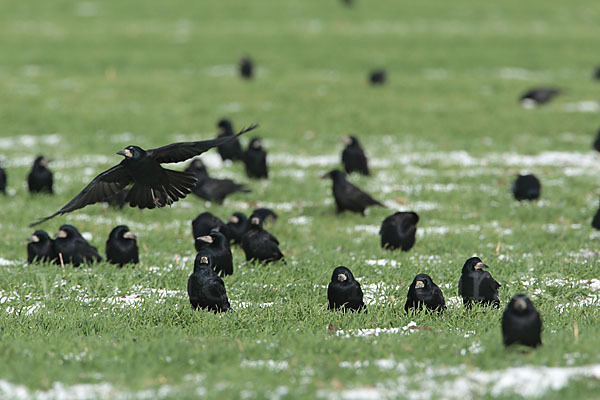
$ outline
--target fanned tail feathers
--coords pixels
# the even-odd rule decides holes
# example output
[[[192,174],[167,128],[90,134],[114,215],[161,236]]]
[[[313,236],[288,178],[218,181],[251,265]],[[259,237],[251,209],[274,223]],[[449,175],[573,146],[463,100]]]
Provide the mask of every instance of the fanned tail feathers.
[[[197,181],[193,173],[169,170],[165,170],[169,181],[168,185],[162,185],[155,187],[150,187],[145,185],[135,184],[130,190],[126,198],[126,202],[129,202],[131,207],[135,207],[152,209],[156,207],[163,207],[171,204],[183,198],[192,191]]]

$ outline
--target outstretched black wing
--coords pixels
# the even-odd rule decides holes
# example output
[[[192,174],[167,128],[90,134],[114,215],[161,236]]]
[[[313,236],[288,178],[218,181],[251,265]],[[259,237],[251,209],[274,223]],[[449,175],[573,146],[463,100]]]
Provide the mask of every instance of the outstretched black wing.
[[[55,213],[47,217],[41,219],[31,224],[30,227],[40,224],[58,215],[64,214],[84,207],[91,204],[104,200],[108,197],[117,193],[131,182],[132,178],[125,168],[120,164],[103,172],[93,179],[82,191],[63,207]]]
[[[211,148],[218,146],[231,140],[241,135],[258,127],[258,125],[254,124],[233,136],[224,136],[209,140],[192,142],[180,142],[149,150],[146,151],[147,155],[160,163],[170,163],[181,162],[193,157],[201,154]]]

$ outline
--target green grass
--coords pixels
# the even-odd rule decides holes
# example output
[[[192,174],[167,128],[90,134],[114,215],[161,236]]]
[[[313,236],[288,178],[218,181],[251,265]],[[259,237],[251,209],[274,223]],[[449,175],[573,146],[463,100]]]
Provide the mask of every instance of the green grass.
[[[587,0],[574,4],[555,1],[361,2],[349,10],[333,0],[216,2],[106,1],[0,2],[0,154],[9,175],[10,196],[1,198],[0,271],[0,382],[26,386],[30,394],[90,383],[97,391],[89,397],[146,397],[181,398],[316,398],[358,388],[377,388],[383,398],[416,396],[436,387],[441,397],[514,398],[512,390],[494,393],[493,382],[467,394],[448,389],[459,376],[526,366],[571,367],[600,364],[598,294],[587,283],[600,275],[597,249],[600,238],[588,224],[597,207],[599,160],[589,148],[598,126],[598,113],[566,112],[570,104],[598,98],[599,84],[589,79],[597,63],[597,26],[600,4]],[[25,264],[25,238],[33,232],[27,224],[60,208],[96,174],[121,159],[113,153],[132,143],[149,148],[180,140],[212,138],[218,118],[230,116],[238,128],[257,121],[270,155],[271,180],[249,183],[254,193],[231,196],[221,207],[190,197],[165,210],[105,210],[96,204],[43,225],[51,234],[67,221],[93,236],[91,242],[102,251],[111,227],[125,222],[139,237],[141,264],[120,270],[106,263],[77,269]],[[191,311],[185,290],[194,255],[190,221],[205,209],[225,219],[233,212],[266,205],[276,208],[281,218],[267,228],[279,238],[289,264],[247,265],[241,249],[234,249],[235,274],[224,281],[236,312],[220,315]],[[375,231],[390,209],[372,209],[366,217],[334,214],[329,182],[317,178],[337,165],[341,136],[355,132],[371,157],[374,177],[350,179],[395,208],[418,211],[420,236],[410,253],[383,252]],[[501,310],[476,309],[469,313],[456,303],[457,282],[464,259],[478,253],[500,284],[502,304],[521,291],[531,296],[544,321],[543,346],[533,352],[502,347],[500,328]],[[332,313],[326,310],[326,287],[335,266],[347,265],[369,293],[380,283],[367,314]],[[409,282],[420,272],[429,273],[452,302],[444,315],[407,315],[402,311]],[[41,152],[54,161],[56,196],[29,197],[24,183],[31,161]],[[527,168],[542,179],[542,201],[518,205],[509,194],[513,176]],[[525,110],[516,101],[524,90],[537,85],[556,85],[569,91],[544,108]],[[576,377],[559,391],[543,390],[545,398],[599,398],[599,379]],[[377,337],[342,337],[327,332],[330,323],[347,333],[366,328],[401,328],[413,321],[423,328],[408,334],[387,332]],[[235,75],[236,61],[246,52],[256,61],[259,76],[248,83]],[[217,168],[215,154],[207,156],[213,175],[247,181],[239,164]],[[378,89],[366,85],[367,71],[378,66],[388,68],[390,83]],[[298,216],[308,216],[306,225],[288,222]],[[388,360],[386,368],[374,360]]]

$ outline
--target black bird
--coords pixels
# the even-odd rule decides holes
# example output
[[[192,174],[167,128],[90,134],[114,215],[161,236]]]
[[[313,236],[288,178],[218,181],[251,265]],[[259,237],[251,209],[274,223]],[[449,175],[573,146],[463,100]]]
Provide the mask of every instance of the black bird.
[[[340,309],[356,311],[366,308],[363,300],[363,293],[360,284],[355,280],[351,271],[346,266],[339,266],[334,269],[327,291],[329,304],[327,309]]]
[[[201,198],[218,204],[222,204],[225,198],[229,195],[238,192],[247,193],[251,191],[243,184],[239,184],[229,179],[217,179],[209,177],[207,170],[203,163],[200,159],[194,159],[185,170],[187,172],[193,173],[197,180],[196,184],[192,190],[192,193]]]
[[[341,0],[344,5],[349,6],[347,7],[353,6],[354,2],[354,0]]]
[[[462,296],[464,305],[470,308],[473,302],[484,305],[492,305],[497,308],[500,304],[498,296],[498,289],[501,285],[496,281],[488,271],[483,270],[489,266],[482,263],[481,259],[477,257],[471,257],[465,263],[462,269],[462,274],[459,280],[458,289],[459,296]]]
[[[28,263],[41,262],[54,262],[57,257],[54,247],[54,242],[48,234],[48,233],[42,230],[36,230],[31,237],[27,238],[28,243],[27,248],[27,256]]]
[[[219,218],[209,212],[205,212],[198,215],[192,222],[192,231],[194,239],[195,239],[201,236],[209,235],[211,231],[217,231],[222,233],[229,238],[229,230],[225,223]]]
[[[90,263],[103,261],[96,248],[90,245],[74,226],[65,224],[60,227],[59,230],[55,236],[54,245],[57,256],[56,263],[60,265],[63,264],[72,264],[76,267],[83,263]]]
[[[592,146],[596,151],[600,152],[600,130],[599,130],[595,139]]]
[[[521,104],[526,107],[530,106],[534,106],[544,104],[549,102],[556,96],[562,93],[561,89],[551,88],[534,88],[524,93],[520,98]]]
[[[198,252],[200,252],[204,250],[209,252],[212,256],[214,270],[221,276],[233,275],[233,262],[232,253],[230,248],[228,239],[221,233],[216,231],[212,231],[207,235],[201,236],[195,238],[195,247]]]
[[[117,208],[122,209],[127,203],[126,199],[129,192],[129,190],[127,189],[123,189],[115,194],[104,199],[104,204],[105,202],[108,206]]]
[[[330,178],[333,182],[332,189],[337,208],[337,214],[347,210],[358,213],[364,214],[365,209],[370,206],[379,206],[386,207],[381,203],[374,199],[368,194],[346,180],[346,175],[344,172],[337,170],[333,170],[322,176],[323,179]]]
[[[245,169],[248,177],[260,179],[261,178],[268,178],[267,157],[267,152],[263,149],[261,139],[256,137],[251,140],[247,149],[244,154],[244,159]]]
[[[595,71],[594,72],[594,76],[593,74],[594,79],[599,80],[600,80],[600,67],[597,67]]]
[[[258,217],[263,223],[268,221],[269,220],[276,221],[278,217],[277,213],[273,210],[268,208],[258,208],[253,211],[253,212],[249,218],[250,219],[253,217]]]
[[[416,239],[415,237],[417,228],[417,224],[419,220],[419,216],[414,212],[396,212],[383,220],[379,233],[381,237],[381,247],[390,250],[395,250],[399,248],[403,251],[407,251],[411,249],[415,243]]]
[[[515,199],[519,201],[526,200],[537,200],[540,196],[541,188],[541,184],[538,178],[532,174],[528,174],[526,175],[519,175],[512,185],[512,189]]]
[[[237,244],[241,244],[242,239],[247,230],[247,218],[244,214],[239,212],[235,212],[229,219],[226,224],[229,234],[229,238],[232,242]]]
[[[49,162],[47,158],[43,156],[38,156],[34,161],[32,168],[27,179],[29,191],[31,193],[44,193],[53,194],[53,174],[47,167]]]
[[[222,144],[217,147],[218,152],[220,155],[223,161],[227,160],[238,161],[243,159],[243,151],[241,145],[234,132],[231,121],[227,119],[221,119],[217,126],[219,130],[218,134],[218,138],[225,137],[234,137],[229,141]]]
[[[254,75],[254,66],[253,62],[249,57],[245,56],[240,59],[239,64],[239,72],[241,77],[245,79],[251,79]]]
[[[591,223],[592,227],[598,230],[600,230],[600,206],[593,218]]]
[[[383,85],[386,83],[387,79],[387,74],[386,70],[382,69],[376,69],[378,70],[373,70],[369,75],[369,81],[371,85]]]
[[[249,226],[245,235],[243,236],[241,246],[245,253],[247,261],[253,261],[253,260],[266,263],[283,259],[283,255],[279,248],[279,241],[271,234],[262,227],[262,222],[258,217],[254,217],[249,220]]]
[[[7,176],[5,170],[0,165],[0,192],[4,194],[6,194],[7,178]]]
[[[409,309],[422,310],[424,305],[426,309],[440,312],[446,309],[445,301],[442,290],[435,284],[430,276],[426,274],[417,274],[409,288],[407,295],[407,300],[404,308],[407,313]]]
[[[172,163],[184,161],[232,139],[230,136],[204,141],[176,143],[150,150],[144,150],[137,146],[130,146],[116,153],[125,157],[119,164],[100,174],[66,205],[55,213],[30,225],[33,226],[46,221],[58,215],[64,214],[104,200],[108,197],[117,193],[127,186],[133,184],[125,199],[131,207],[148,208],[163,207],[171,204],[189,194],[196,183],[196,178],[190,173],[170,170],[162,168],[161,163]],[[237,136],[256,128],[256,124],[238,133]]]
[[[355,136],[349,136],[344,139],[346,146],[342,153],[342,161],[346,173],[358,172],[363,175],[370,175],[367,158],[358,140]]]
[[[211,254],[205,250],[197,254],[194,264],[194,270],[188,280],[187,289],[191,305],[194,310],[201,308],[216,312],[230,311],[230,305],[223,280],[219,277],[213,269],[213,262]]]
[[[542,323],[540,315],[528,297],[522,294],[518,294],[513,297],[503,313],[502,323],[503,343],[507,346],[517,343],[525,346],[536,347],[542,344],[541,337]]]
[[[106,258],[109,263],[113,264],[117,264],[121,267],[126,264],[137,264],[139,261],[139,252],[136,239],[136,235],[131,232],[127,226],[123,225],[119,225],[112,230],[106,243]]]

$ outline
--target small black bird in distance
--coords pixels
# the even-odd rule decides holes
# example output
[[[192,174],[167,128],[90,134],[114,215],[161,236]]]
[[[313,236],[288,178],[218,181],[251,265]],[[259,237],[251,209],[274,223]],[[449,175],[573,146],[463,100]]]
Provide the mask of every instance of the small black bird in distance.
[[[502,324],[503,341],[505,346],[515,344],[519,344],[532,347],[536,347],[542,344],[541,337],[542,323],[540,315],[528,297],[522,294],[518,294],[513,297],[503,313]]]
[[[241,77],[245,79],[251,79],[254,75],[254,66],[253,62],[249,57],[245,56],[240,59],[239,64],[239,72]]]
[[[520,100],[521,104],[525,107],[534,107],[538,105],[545,104],[549,102],[556,96],[562,93],[561,89],[551,88],[534,88],[521,95]]]
[[[512,189],[515,199],[519,201],[526,200],[535,200],[540,197],[541,189],[541,184],[538,178],[532,174],[528,174],[526,175],[519,175],[512,185]]]
[[[196,184],[192,190],[193,194],[201,198],[218,204],[222,204],[224,200],[228,195],[239,192],[246,193],[252,191],[243,184],[239,184],[229,179],[221,179],[211,178],[208,174],[206,168],[200,159],[194,159],[185,170],[187,172],[193,173],[197,180]]]
[[[591,223],[592,227],[598,230],[600,230],[600,206],[593,218]]]
[[[244,214],[239,212],[235,212],[229,219],[226,224],[230,235],[229,240],[236,244],[241,244],[242,239],[247,230],[247,218]]]
[[[332,189],[336,204],[338,214],[346,210],[358,213],[364,214],[365,209],[370,206],[377,206],[386,207],[381,203],[374,199],[368,194],[346,180],[346,175],[344,172],[337,170],[333,170],[322,176],[322,179],[330,178],[333,182]]]
[[[349,136],[343,140],[346,145],[342,153],[342,161],[345,171],[349,174],[353,172],[357,172],[364,175],[370,175],[367,159],[363,150],[357,138],[353,136]]]
[[[229,141],[219,145],[217,149],[223,161],[227,160],[236,161],[241,161],[243,158],[243,151],[241,145],[239,141],[235,135],[231,121],[227,119],[221,119],[217,126],[219,130],[217,138],[226,137],[234,137]]]
[[[257,261],[263,263],[268,263],[282,259],[284,257],[278,246],[279,246],[279,241],[271,234],[262,227],[262,222],[258,217],[254,217],[249,220],[249,226],[245,235],[243,236],[241,246],[245,253],[247,261]]]
[[[123,189],[115,194],[106,198],[104,201],[109,207],[113,207],[117,208],[122,209],[127,203],[126,199],[129,192],[129,190],[127,189]]]
[[[369,81],[371,85],[383,85],[386,83],[387,79],[387,74],[386,70],[382,69],[376,69],[378,70],[373,70],[369,75]]]
[[[7,179],[7,175],[4,169],[0,164],[0,193],[6,194]]]
[[[212,231],[208,235],[197,237],[195,239],[195,247],[198,252],[207,251],[212,255],[213,267],[220,276],[233,275],[233,263],[232,252],[231,252],[228,239],[221,233],[216,231]]]
[[[55,236],[54,245],[57,258],[56,263],[60,265],[71,264],[76,267],[83,263],[90,263],[102,261],[102,257],[98,253],[97,249],[88,243],[74,226],[66,224],[61,226]]]
[[[57,257],[54,247],[54,243],[48,233],[42,230],[36,230],[31,237],[27,238],[28,243],[27,248],[27,259],[29,264],[35,263],[54,262]]]
[[[416,237],[417,224],[419,220],[419,216],[414,212],[396,212],[383,220],[379,233],[381,237],[381,247],[385,249],[392,250],[400,249],[403,251],[407,251],[411,249],[415,243]]]
[[[424,305],[427,310],[439,311],[440,312],[446,309],[445,301],[442,290],[435,284],[430,276],[426,274],[417,274],[409,288],[407,295],[407,300],[404,308],[407,313],[409,309],[422,310]]]
[[[42,193],[53,194],[53,174],[47,167],[49,162],[47,158],[43,156],[38,156],[34,161],[32,168],[27,179],[29,191],[31,193]]]
[[[110,233],[106,245],[106,258],[109,263],[118,265],[122,267],[126,264],[139,264],[139,252],[136,240],[137,236],[131,232],[127,226],[123,225],[118,225]]]
[[[353,5],[354,4],[354,0],[341,0],[341,2],[345,5],[349,7]]]
[[[477,257],[471,257],[465,263],[462,269],[462,274],[459,280],[458,289],[459,295],[463,298],[463,302],[466,307],[470,308],[473,302],[484,305],[492,305],[497,308],[499,308],[498,288],[501,286],[492,276],[489,272],[484,270],[490,267],[482,263],[481,259]]]
[[[592,145],[595,150],[599,152],[600,152],[600,130],[599,130],[594,141]]]
[[[213,262],[211,254],[205,250],[197,254],[194,264],[194,270],[188,280],[187,290],[192,308],[196,310],[200,308],[215,312],[224,312],[230,310],[230,305],[223,280],[217,275],[213,268]]]
[[[198,215],[192,222],[192,231],[194,239],[202,236],[209,235],[211,231],[217,231],[222,233],[229,238],[229,230],[225,223],[218,217],[214,215],[209,212],[205,212]]]
[[[34,226],[50,219],[58,215],[64,214],[104,200],[108,197],[117,193],[128,185],[133,184],[125,199],[131,207],[148,208],[163,207],[171,204],[189,194],[196,183],[196,178],[190,173],[166,169],[161,166],[162,163],[172,163],[184,161],[230,140],[231,136],[203,141],[175,143],[151,150],[145,150],[137,146],[129,146],[116,153],[125,157],[119,164],[105,171],[96,177],[74,198],[57,212],[30,225]],[[254,129],[258,126],[254,124],[238,133],[237,136]]]
[[[248,177],[260,179],[261,178],[268,178],[267,157],[267,152],[263,149],[261,139],[256,137],[251,140],[247,149],[244,154],[244,159],[245,169]]]
[[[599,80],[600,80],[600,67],[597,67],[596,70],[595,70],[593,75],[594,79]]]
[[[277,220],[278,216],[276,212],[274,210],[267,208],[258,208],[254,210],[249,218],[250,219],[253,217],[257,217],[264,223],[269,221],[270,220],[273,222]]]
[[[364,309],[365,305],[363,301],[363,293],[360,285],[355,279],[351,271],[346,266],[339,266],[334,269],[327,291],[329,304],[327,308],[336,310],[342,308],[346,311],[347,310],[355,311]]]

